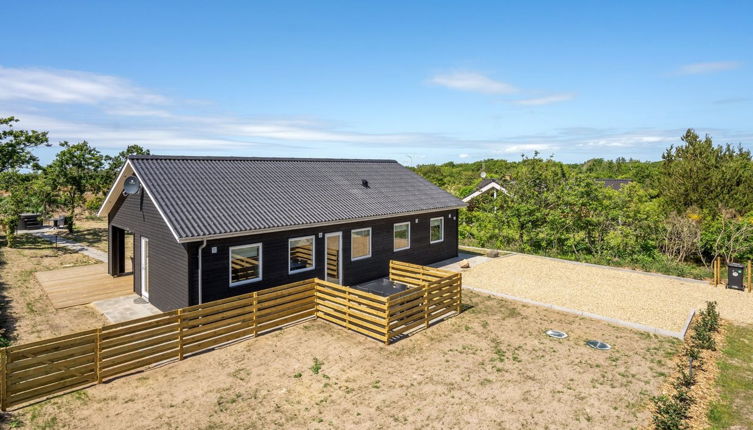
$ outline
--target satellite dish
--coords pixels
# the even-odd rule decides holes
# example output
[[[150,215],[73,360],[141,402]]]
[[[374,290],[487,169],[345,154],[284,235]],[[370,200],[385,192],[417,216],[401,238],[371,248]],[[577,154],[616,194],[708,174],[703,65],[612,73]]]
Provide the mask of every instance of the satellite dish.
[[[486,178],[487,174],[486,172],[482,171],[480,174],[481,178]]]
[[[124,195],[129,195],[138,193],[140,190],[140,182],[137,177],[132,175],[126,178],[124,184],[124,192],[123,190]]]

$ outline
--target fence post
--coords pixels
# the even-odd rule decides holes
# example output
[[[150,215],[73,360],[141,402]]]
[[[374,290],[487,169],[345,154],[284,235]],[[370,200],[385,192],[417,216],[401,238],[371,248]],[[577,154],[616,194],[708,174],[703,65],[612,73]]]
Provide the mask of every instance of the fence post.
[[[717,256],[715,260],[714,261],[714,285],[715,287],[719,285],[721,281],[720,276],[721,278],[720,270],[721,272],[721,256]]]
[[[428,292],[429,284],[425,282],[423,282],[423,289],[424,293],[423,296],[424,318],[424,324],[426,329],[428,329],[429,325],[429,313]]]
[[[753,291],[753,275],[751,272],[753,268],[753,264],[751,260],[749,260],[747,264],[747,274],[748,292],[749,292]]]
[[[183,330],[183,320],[182,309],[177,309],[178,325],[178,357],[179,361],[184,360],[184,353]]]
[[[390,305],[390,299],[388,295],[385,302],[386,304],[385,327],[385,338],[384,342],[386,346],[390,344]]]
[[[96,372],[97,384],[101,384],[103,379],[101,370],[102,366],[102,357],[101,334],[102,330],[100,326],[96,331],[95,344],[95,368]]]
[[[253,292],[252,297],[253,297],[252,306],[252,317],[253,337],[257,337],[258,333],[257,326],[257,322],[258,300],[258,294],[257,292]]]
[[[5,346],[0,352],[0,410],[6,411],[7,407],[7,368],[8,360],[7,349]]]
[[[460,273],[456,274],[457,290],[458,291],[457,296],[457,301],[458,301],[456,309],[456,314],[460,315],[462,304],[462,276]]]

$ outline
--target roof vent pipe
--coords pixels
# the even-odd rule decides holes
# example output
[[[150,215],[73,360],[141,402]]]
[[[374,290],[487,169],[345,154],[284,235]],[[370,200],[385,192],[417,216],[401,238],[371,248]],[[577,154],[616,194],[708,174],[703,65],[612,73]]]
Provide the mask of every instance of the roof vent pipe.
[[[362,186],[366,188],[369,188],[369,184],[368,180],[364,179],[362,179]]]

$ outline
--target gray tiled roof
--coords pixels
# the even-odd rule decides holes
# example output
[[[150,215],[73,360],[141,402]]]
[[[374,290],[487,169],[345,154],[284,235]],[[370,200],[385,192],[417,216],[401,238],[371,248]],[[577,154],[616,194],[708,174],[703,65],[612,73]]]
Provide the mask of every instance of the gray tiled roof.
[[[629,179],[620,179],[604,178],[596,179],[596,181],[600,182],[606,187],[611,188],[615,190],[620,190],[623,186],[628,184],[633,181]]]
[[[129,160],[180,241],[244,232],[403,214],[413,212],[453,208],[464,206],[463,202],[392,160],[295,159],[290,158],[189,157],[167,156],[130,156]],[[368,181],[368,188],[361,185],[364,179]]]

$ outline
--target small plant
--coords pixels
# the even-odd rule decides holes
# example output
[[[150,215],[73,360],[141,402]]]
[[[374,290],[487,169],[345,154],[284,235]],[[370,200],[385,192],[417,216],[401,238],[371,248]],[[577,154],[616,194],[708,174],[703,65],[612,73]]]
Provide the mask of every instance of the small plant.
[[[300,372],[298,372],[293,375],[293,378],[300,378],[302,377],[302,373]]]
[[[695,400],[693,398],[690,394],[689,389],[685,388],[678,388],[676,393],[673,396],[673,398],[676,402],[687,405],[689,406],[693,404]]]
[[[691,337],[692,346],[702,349],[711,350],[716,350],[716,344],[711,332],[704,327],[700,322],[695,328],[692,336]]]
[[[310,368],[311,372],[314,374],[319,374],[320,371],[324,363],[317,358],[315,356],[313,359],[313,364]]]
[[[697,363],[701,364],[702,356],[701,358],[701,353],[700,349],[696,346],[695,345],[691,345],[686,349],[685,354],[693,363]]]
[[[679,372],[678,377],[674,385],[676,389],[688,389],[695,384],[695,377],[692,366],[687,367],[682,363],[678,365],[678,370]]]
[[[703,316],[705,316],[705,325],[708,330],[714,332],[719,332],[719,321],[720,317],[719,313],[717,309],[717,302],[713,301],[711,302],[707,302],[707,306]]]
[[[683,430],[689,428],[688,424],[685,421],[688,415],[689,404],[681,402],[673,397],[671,398],[665,395],[659,396],[651,398],[656,409],[652,420],[657,430]]]
[[[497,345],[494,350],[495,358],[494,356],[493,361],[497,361],[501,363],[506,361],[506,352]]]

